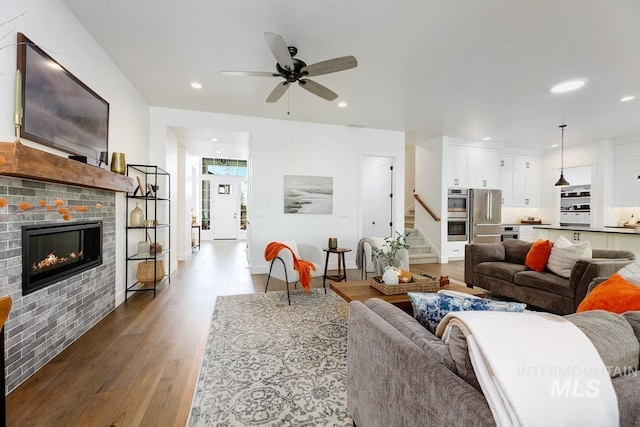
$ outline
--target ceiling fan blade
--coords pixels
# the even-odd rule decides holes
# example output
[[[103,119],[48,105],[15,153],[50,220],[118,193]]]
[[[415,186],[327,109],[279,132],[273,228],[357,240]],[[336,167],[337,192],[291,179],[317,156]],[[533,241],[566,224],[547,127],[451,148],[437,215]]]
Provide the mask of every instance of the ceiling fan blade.
[[[276,73],[271,72],[251,71],[224,71],[220,72],[224,75],[237,76],[242,76],[263,77],[280,77],[280,75]]]
[[[278,84],[273,90],[267,98],[266,101],[268,103],[273,103],[279,100],[289,88],[290,84],[287,80],[283,82]]]
[[[318,83],[308,79],[302,79],[298,81],[298,82],[301,87],[318,96],[326,100],[331,101],[335,100],[339,96],[337,94],[326,87]]]
[[[322,75],[345,70],[357,67],[358,63],[356,58],[353,56],[346,56],[323,61],[306,66],[301,69],[301,74],[309,76],[315,76]]]
[[[264,35],[267,42],[272,53],[280,66],[287,69],[292,70],[294,69],[293,61],[287,45],[281,35],[273,33],[266,32]]]

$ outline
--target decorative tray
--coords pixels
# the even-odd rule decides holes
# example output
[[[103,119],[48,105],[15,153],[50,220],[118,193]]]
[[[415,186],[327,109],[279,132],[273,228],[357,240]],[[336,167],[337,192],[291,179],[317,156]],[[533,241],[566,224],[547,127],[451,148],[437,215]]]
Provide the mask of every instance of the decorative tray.
[[[370,278],[370,286],[378,290],[386,295],[400,294],[410,292],[436,292],[441,288],[438,280],[430,276],[417,274],[413,274],[412,281],[405,283],[400,283],[396,285],[389,285],[382,282],[382,276],[374,276]]]

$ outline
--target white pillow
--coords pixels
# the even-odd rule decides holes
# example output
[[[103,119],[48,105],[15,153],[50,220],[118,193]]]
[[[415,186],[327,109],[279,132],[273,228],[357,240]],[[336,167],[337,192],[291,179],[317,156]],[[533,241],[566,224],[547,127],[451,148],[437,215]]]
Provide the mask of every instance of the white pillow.
[[[564,236],[560,236],[553,245],[547,264],[547,268],[554,273],[565,278],[569,278],[573,267],[578,259],[592,258],[592,249],[589,241],[585,241],[574,245],[566,238]]]
[[[627,265],[618,271],[618,274],[631,283],[635,285],[640,287],[640,262],[636,261]]]

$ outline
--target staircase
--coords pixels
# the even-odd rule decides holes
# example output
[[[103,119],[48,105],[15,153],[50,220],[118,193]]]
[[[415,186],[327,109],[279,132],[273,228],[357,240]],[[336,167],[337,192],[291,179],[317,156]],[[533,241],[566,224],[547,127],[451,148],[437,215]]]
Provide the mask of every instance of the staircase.
[[[414,210],[411,210],[405,217],[405,232],[408,232],[407,243],[410,246],[409,251],[409,265],[413,264],[438,263],[438,256],[431,252],[431,248],[420,234],[414,230],[415,220]]]

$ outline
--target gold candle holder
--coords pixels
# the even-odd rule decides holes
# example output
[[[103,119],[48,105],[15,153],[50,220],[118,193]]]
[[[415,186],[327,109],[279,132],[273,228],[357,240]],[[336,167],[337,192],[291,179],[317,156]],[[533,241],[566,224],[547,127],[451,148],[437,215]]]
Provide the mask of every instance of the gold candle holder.
[[[120,174],[124,175],[126,173],[126,169],[125,154],[117,152],[112,153],[111,166],[111,171]]]

